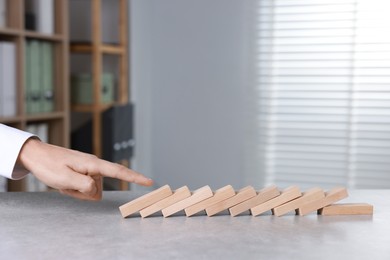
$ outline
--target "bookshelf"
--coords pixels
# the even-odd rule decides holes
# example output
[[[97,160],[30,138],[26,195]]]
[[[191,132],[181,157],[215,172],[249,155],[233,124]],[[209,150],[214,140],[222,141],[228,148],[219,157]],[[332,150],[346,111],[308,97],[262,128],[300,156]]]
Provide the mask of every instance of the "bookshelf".
[[[128,81],[128,4],[128,0],[70,0],[70,16],[72,20],[70,24],[70,48],[71,56],[78,56],[78,60],[73,62],[71,57],[71,74],[78,72],[90,73],[92,81],[92,102],[89,104],[79,104],[75,103],[71,105],[72,114],[88,114],[92,123],[91,139],[92,147],[92,153],[101,158],[103,154],[102,127],[103,113],[114,106],[128,104],[129,100]],[[102,82],[102,75],[107,71],[106,60],[114,60],[116,69],[114,69],[115,76],[114,95],[112,102],[101,102],[102,94],[101,90]],[[125,182],[119,182],[117,189],[124,190],[128,190],[128,184]],[[111,32],[105,31],[105,26],[111,30],[117,32],[113,39],[105,36]],[[129,160],[123,160],[118,162],[129,167]],[[107,26],[107,12],[112,26]],[[83,59],[86,66],[79,66]],[[80,69],[75,69],[73,64],[77,65]],[[80,24],[83,24],[85,28],[81,28]]]
[[[0,0],[0,4],[6,7],[0,22],[0,42],[12,43],[15,48],[14,60],[15,66],[14,77],[15,81],[14,88],[14,96],[15,112],[9,115],[0,114],[0,123],[28,131],[31,125],[45,125],[47,142],[64,147],[69,147],[69,110],[69,58],[68,15],[68,0]],[[35,111],[29,110],[29,105],[33,103],[30,94],[33,79],[37,79],[36,83],[38,87],[45,85],[50,88],[45,90],[39,89],[39,97],[33,101],[42,103],[34,103],[39,109]],[[8,181],[8,191],[21,191],[26,190],[26,179],[16,181]],[[38,57],[43,56],[48,58],[44,61],[32,59],[28,45],[33,41],[40,49]],[[31,72],[31,67],[44,68],[35,74]],[[42,109],[44,102],[51,102],[49,107]],[[44,52],[44,45],[50,47],[50,52]],[[0,105],[4,104],[5,100],[0,100]],[[33,11],[29,10],[33,5]]]

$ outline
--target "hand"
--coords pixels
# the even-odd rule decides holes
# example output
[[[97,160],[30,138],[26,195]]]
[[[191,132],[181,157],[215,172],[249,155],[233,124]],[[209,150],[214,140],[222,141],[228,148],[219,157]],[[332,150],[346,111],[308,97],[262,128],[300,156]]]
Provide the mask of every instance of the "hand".
[[[18,162],[31,172],[41,181],[47,185],[58,190],[62,193],[79,199],[92,200],[100,200],[102,197],[102,176],[110,177],[146,186],[151,186],[153,181],[140,174],[121,165],[102,160],[93,155],[88,154],[44,143],[35,138],[29,138],[21,149],[18,159]]]

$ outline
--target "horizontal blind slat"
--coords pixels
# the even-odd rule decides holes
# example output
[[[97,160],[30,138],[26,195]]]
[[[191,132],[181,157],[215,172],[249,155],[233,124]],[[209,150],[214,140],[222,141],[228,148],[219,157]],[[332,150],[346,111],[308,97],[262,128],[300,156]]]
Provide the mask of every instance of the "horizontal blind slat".
[[[390,4],[383,0],[342,0],[338,1],[330,0],[311,1],[307,0],[259,0],[258,12],[256,65],[259,114],[255,119],[258,124],[261,156],[266,178],[279,184],[289,185],[296,180],[304,185],[321,183],[326,185],[354,183],[356,187],[361,187],[368,176],[372,177],[366,187],[390,187],[389,163],[387,162],[390,155],[390,33],[390,17],[387,10]]]

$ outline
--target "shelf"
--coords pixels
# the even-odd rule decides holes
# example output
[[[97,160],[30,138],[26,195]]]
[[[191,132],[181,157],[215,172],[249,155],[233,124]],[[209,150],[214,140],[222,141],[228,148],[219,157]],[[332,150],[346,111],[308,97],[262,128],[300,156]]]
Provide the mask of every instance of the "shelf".
[[[21,117],[20,116],[16,116],[14,117],[0,117],[0,123],[6,124],[10,124],[19,123],[21,121]]]
[[[0,34],[3,35],[14,36],[18,36],[22,34],[22,31],[18,30],[19,29],[7,28],[0,28]]]
[[[26,37],[38,39],[42,40],[55,41],[62,41],[66,38],[62,35],[56,34],[44,34],[34,31],[25,31],[24,34]]]
[[[65,117],[66,112],[60,111],[56,112],[44,113],[34,114],[30,114],[26,115],[26,120],[29,121],[41,121],[50,120],[61,119]]]
[[[120,47],[121,46],[107,45],[102,45],[102,47],[101,48],[103,53],[108,54],[124,54],[125,52],[124,48]]]
[[[108,109],[114,105],[114,103],[110,103],[108,104],[88,105],[72,105],[72,111],[75,112],[79,112],[90,113],[98,111],[98,112],[102,112]]]
[[[125,48],[121,47],[123,46],[108,44],[100,44],[102,45],[98,45],[98,50],[100,49],[101,52],[107,54],[119,55],[125,53]],[[88,44],[72,43],[70,49],[71,52],[86,53],[92,53],[94,49],[94,47],[92,44]]]
[[[17,115],[10,117],[0,117],[0,123],[8,125],[35,134],[46,142],[63,147],[70,147],[70,128],[69,121],[70,117],[69,94],[69,63],[68,59],[69,53],[68,16],[68,10],[69,0],[52,0],[53,12],[53,21],[49,20],[44,22],[53,22],[51,30],[44,30],[51,33],[44,33],[33,30],[27,30],[25,27],[25,14],[29,5],[28,1],[24,0],[5,0],[7,4],[6,13],[6,27],[0,27],[0,41],[11,43],[15,46],[14,61],[11,63],[15,65],[14,70],[9,69],[11,76],[15,78],[10,82],[15,90],[11,101],[16,104]],[[31,114],[27,114],[27,106],[26,97],[30,97],[32,86],[36,87],[45,86],[52,86],[54,112],[40,112],[38,114],[39,109],[33,109],[38,113]],[[35,190],[35,184],[39,184],[36,179],[30,180],[23,179],[18,181],[8,180],[8,191],[24,191]],[[34,58],[31,54],[28,42],[30,40],[36,40],[38,47],[43,49],[37,53],[34,49]],[[51,110],[51,107],[45,107],[46,111]],[[46,47],[50,45],[50,53]],[[52,12],[47,7],[45,11]],[[13,56],[8,55],[7,60]],[[35,66],[39,66],[38,71]],[[1,104],[4,99],[0,99]],[[37,87],[33,90],[37,91]]]
[[[91,14],[89,27],[91,28],[91,37],[85,41],[75,41],[70,43],[69,50],[71,57],[71,68],[72,74],[83,73],[90,73],[92,80],[92,86],[93,100],[98,102],[87,105],[72,105],[70,111],[80,113],[89,113],[88,117],[91,117],[91,128],[89,136],[92,147],[92,153],[100,158],[103,157],[103,131],[102,127],[103,113],[114,105],[128,103],[128,94],[129,90],[128,81],[128,4],[129,0],[108,1],[98,0],[90,0],[90,8],[84,12],[90,12]],[[114,85],[115,101],[111,103],[101,103],[101,95],[95,95],[101,90],[102,80],[101,74],[108,72],[112,72],[116,80]],[[103,9],[109,6],[111,7],[107,11],[112,12],[112,19],[118,19],[118,39],[111,39],[103,42],[103,24],[104,18],[102,14]],[[121,182],[119,189],[124,190],[128,189],[128,182]],[[117,162],[129,166],[129,158],[125,158],[125,162]],[[76,13],[79,17],[84,15],[78,8]],[[78,24],[74,23],[73,29],[79,32]],[[79,116],[85,116],[75,113],[74,116],[77,122]],[[89,61],[87,65],[83,66],[82,61]],[[117,2],[111,4],[107,2]],[[72,25],[70,29],[72,31]]]

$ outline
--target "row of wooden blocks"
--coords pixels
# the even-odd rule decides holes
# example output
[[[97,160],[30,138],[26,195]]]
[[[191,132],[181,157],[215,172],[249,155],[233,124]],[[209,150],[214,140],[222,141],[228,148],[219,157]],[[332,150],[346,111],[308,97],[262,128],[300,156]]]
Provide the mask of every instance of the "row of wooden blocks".
[[[188,217],[203,211],[210,217],[225,210],[229,210],[231,216],[236,216],[242,213],[249,211],[254,217],[271,210],[273,215],[281,216],[295,210],[296,214],[301,216],[306,215],[312,212],[316,212],[321,215],[362,215],[373,214],[373,205],[362,203],[334,204],[336,202],[348,197],[347,189],[343,187],[337,187],[326,192],[322,189],[317,187],[301,192],[300,188],[296,186],[291,186],[281,191],[274,185],[265,188],[257,191],[250,185],[236,192],[231,185],[227,185],[213,192],[208,185],[191,192],[186,185],[174,191],[172,191],[168,184],[160,188],[127,203],[119,207],[120,212],[124,218],[139,212],[140,216],[144,218],[160,211],[164,217],[170,216],[180,211],[184,210]]]

